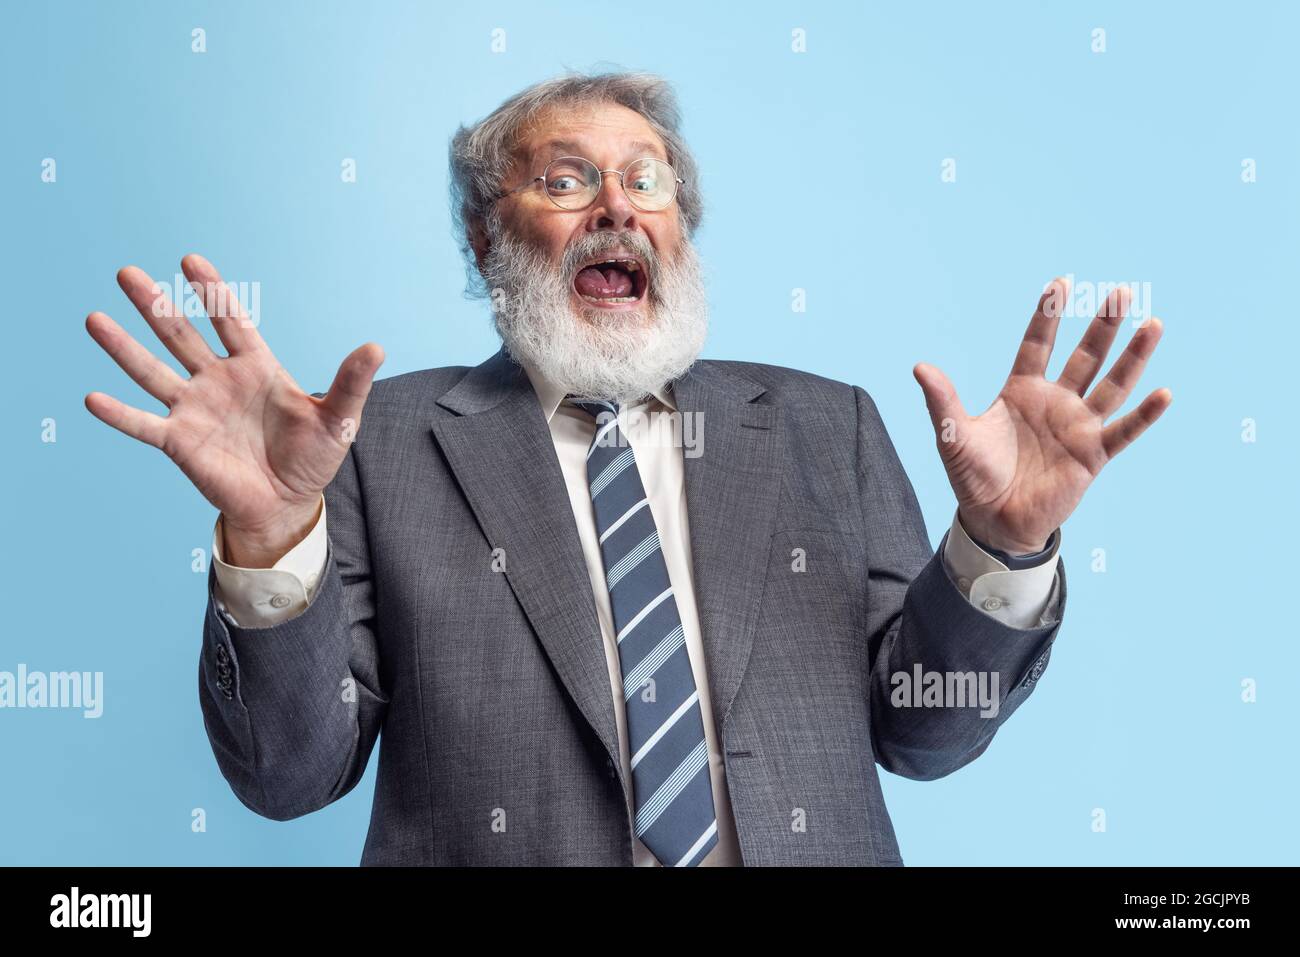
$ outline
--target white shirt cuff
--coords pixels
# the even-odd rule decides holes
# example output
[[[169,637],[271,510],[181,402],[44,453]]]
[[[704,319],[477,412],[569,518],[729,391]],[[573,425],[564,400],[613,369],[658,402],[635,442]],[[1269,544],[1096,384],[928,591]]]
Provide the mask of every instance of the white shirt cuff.
[[[944,558],[957,587],[977,608],[1007,625],[1023,629],[1040,627],[1050,622],[1044,615],[1056,592],[1057,560],[1061,542],[1061,531],[1057,529],[1056,540],[1050,552],[1040,564],[1024,569],[1014,570],[975,543],[960,523],[959,513],[955,513],[953,523],[945,544]]]
[[[265,628],[281,623],[305,611],[317,589],[328,557],[325,503],[322,496],[320,517],[307,536],[269,568],[252,569],[231,565],[222,560],[221,515],[214,528],[212,552],[216,581],[215,594],[218,610],[235,626],[247,628]]]

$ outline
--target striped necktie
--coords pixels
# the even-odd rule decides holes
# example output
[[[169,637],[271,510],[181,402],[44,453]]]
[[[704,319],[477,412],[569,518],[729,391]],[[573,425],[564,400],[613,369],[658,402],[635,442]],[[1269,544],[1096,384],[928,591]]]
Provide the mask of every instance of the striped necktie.
[[[614,402],[569,397],[570,403],[596,418],[596,433],[587,455],[587,472],[616,635],[623,685],[636,814],[635,834],[664,866],[697,866],[718,842],[707,746],[698,693],[684,639],[683,628],[661,548],[660,539],[635,460],[634,451],[621,434]]]

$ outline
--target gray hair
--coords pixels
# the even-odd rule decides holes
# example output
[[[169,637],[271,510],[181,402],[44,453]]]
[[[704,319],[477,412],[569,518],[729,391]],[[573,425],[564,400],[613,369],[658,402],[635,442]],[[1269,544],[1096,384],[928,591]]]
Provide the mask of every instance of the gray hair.
[[[570,72],[535,84],[510,97],[484,119],[470,126],[460,126],[450,142],[449,157],[452,222],[455,236],[467,267],[467,297],[485,297],[489,293],[477,266],[471,239],[473,227],[487,228],[495,210],[495,199],[501,191],[503,178],[511,167],[518,140],[531,121],[550,108],[616,103],[641,114],[665,144],[668,160],[684,183],[676,198],[686,237],[692,237],[702,218],[703,210],[697,165],[680,132],[681,116],[675,93],[667,81],[653,74],[634,72],[608,72],[593,74]]]

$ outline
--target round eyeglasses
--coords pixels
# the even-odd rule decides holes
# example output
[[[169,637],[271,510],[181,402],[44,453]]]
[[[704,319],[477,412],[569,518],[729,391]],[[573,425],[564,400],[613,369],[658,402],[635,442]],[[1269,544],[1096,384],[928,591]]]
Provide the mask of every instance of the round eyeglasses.
[[[542,182],[547,195],[555,205],[567,210],[583,210],[593,203],[601,190],[604,174],[613,173],[619,176],[621,185],[631,204],[642,211],[657,211],[668,207],[675,197],[679,185],[684,183],[669,164],[652,157],[637,159],[624,170],[600,170],[596,165],[581,157],[561,157],[550,162],[541,175],[496,197],[500,199]]]

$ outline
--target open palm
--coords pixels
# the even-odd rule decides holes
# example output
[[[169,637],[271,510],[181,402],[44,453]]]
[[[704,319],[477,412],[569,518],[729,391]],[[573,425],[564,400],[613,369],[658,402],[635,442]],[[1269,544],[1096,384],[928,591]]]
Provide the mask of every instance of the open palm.
[[[1056,381],[1047,381],[1045,372],[1070,287],[1060,278],[1048,285],[1030,322],[1009,377],[990,407],[978,417],[967,415],[949,379],[938,368],[921,362],[912,370],[923,390],[935,430],[939,452],[958,502],[961,523],[974,538],[1012,553],[1037,552],[1071,513],[1102,468],[1157,420],[1173,399],[1168,389],[1155,390],[1134,410],[1106,425],[1105,420],[1119,409],[1134,388],[1162,333],[1161,322],[1153,317],[1139,329],[1103,379],[1088,393],[1127,311],[1130,293],[1122,286],[1106,299]]]
[[[107,424],[166,453],[198,489],[223,515],[224,526],[266,536],[316,511],[321,492],[336,473],[356,432],[375,371],[383,360],[382,349],[370,342],[345,358],[328,393],[321,399],[305,393],[281,366],[214,267],[197,254],[184,258],[181,269],[200,298],[229,356],[219,357],[146,273],[131,266],[118,272],[118,283],[165,346],[191,375],[186,380],[147,350],[103,312],[92,313],[85,322],[89,333],[133,380],[170,410],[166,418],[128,405],[99,391],[85,397],[88,410]]]

